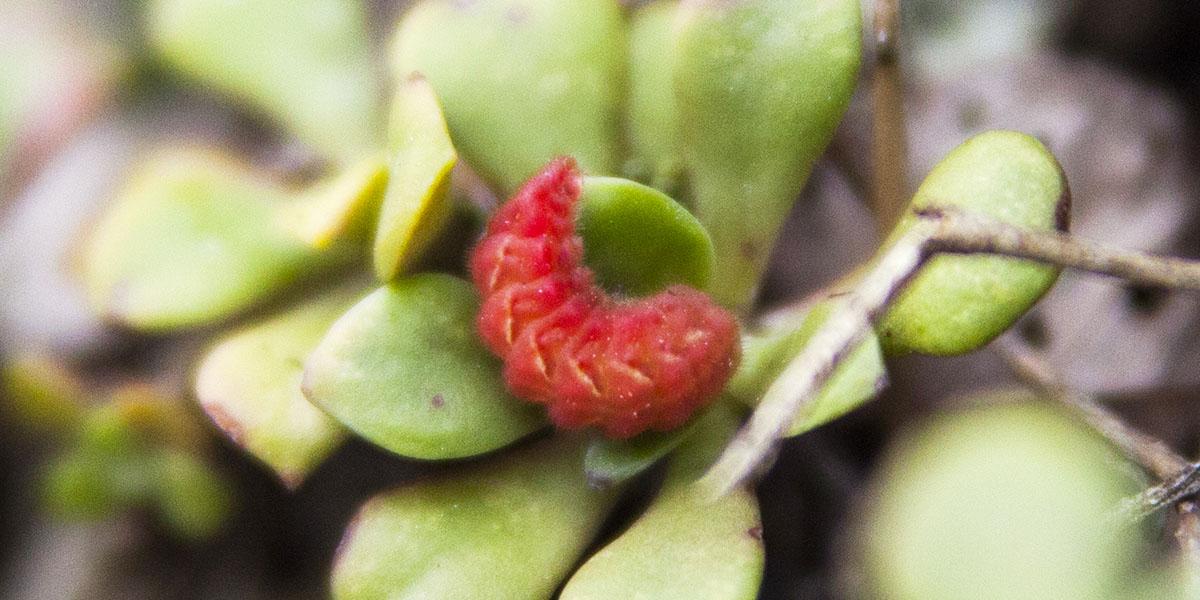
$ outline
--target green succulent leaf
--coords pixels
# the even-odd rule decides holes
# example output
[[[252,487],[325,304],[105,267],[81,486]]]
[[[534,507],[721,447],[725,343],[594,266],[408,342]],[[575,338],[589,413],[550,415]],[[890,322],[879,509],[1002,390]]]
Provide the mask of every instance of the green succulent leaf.
[[[209,324],[241,312],[305,276],[346,261],[350,255],[341,248],[323,252],[311,248],[287,229],[278,213],[290,198],[287,191],[263,181],[265,177],[210,152],[175,150],[158,156],[142,165],[95,228],[84,255],[84,279],[90,301],[97,312],[134,328],[155,331]]]
[[[680,128],[674,93],[674,60],[670,57],[675,47],[672,27],[679,4],[678,0],[659,0],[635,8],[630,16],[629,35],[629,94],[627,112],[627,134],[630,154],[623,171],[632,178],[642,181],[671,194],[679,193],[683,166],[680,143]]]
[[[702,290],[707,288],[714,260],[713,245],[703,225],[685,208],[661,192],[633,181],[610,177],[585,177],[576,224],[584,243],[586,264],[593,269],[601,285],[635,296],[650,295],[672,284],[683,283]]]
[[[578,440],[560,436],[457,473],[421,482],[374,498],[361,509],[344,536],[332,575],[332,596],[341,600],[453,598],[525,599],[550,597],[590,542],[615,499],[615,490],[600,491],[589,488],[579,467],[582,453]]]
[[[595,487],[600,488],[622,483],[642,473],[676,449],[694,434],[702,419],[697,417],[684,427],[668,432],[649,431],[627,440],[616,440],[604,437],[594,437],[587,447],[584,462],[584,467],[589,483]]]
[[[940,417],[904,437],[890,451],[862,526],[867,573],[875,589],[871,597],[911,600],[1067,598],[1091,600],[1118,598],[1117,586],[1127,584],[1134,560],[1145,555],[1136,528],[1113,526],[1112,516],[1123,498],[1138,491],[1107,442],[1062,411],[1019,392],[1006,394],[1008,402]]]
[[[715,459],[736,428],[738,421],[727,406],[719,406],[705,414],[696,435],[690,438],[673,459],[664,488],[642,516],[626,531],[590,558],[568,582],[561,596],[563,600],[607,599],[611,598],[749,600],[757,597],[764,561],[761,524],[757,500],[750,489],[740,488],[719,499],[712,499],[693,483]]]
[[[611,0],[476,0],[468,2],[449,0],[422,0],[405,15],[396,34],[392,54],[395,75],[401,80],[420,72],[430,80],[440,99],[456,146],[477,171],[507,195],[550,160],[559,155],[573,155],[586,173],[613,174],[618,163],[620,118],[625,63],[624,24],[619,5]]]
[[[233,501],[226,482],[195,456],[176,450],[167,450],[156,455],[153,462],[156,482],[156,507],[162,522],[182,538],[196,540],[208,538],[213,535],[223,526],[232,510]]]
[[[335,291],[268,320],[245,328],[222,339],[201,362],[196,379],[196,396],[205,412],[233,441],[270,467],[290,489],[298,487],[309,472],[334,450],[346,436],[343,427],[309,402],[302,394],[303,362],[321,340],[333,322],[362,295],[354,287]]]
[[[713,279],[723,284],[712,292],[721,303],[744,310],[750,304],[782,222],[848,105],[855,83],[861,55],[861,9],[858,0],[799,2],[792,0],[700,0],[681,4],[673,67],[684,160],[691,186],[693,206],[714,240],[717,260]]]
[[[398,87],[391,117],[390,136],[392,166],[391,177],[381,211],[374,247],[374,265],[377,276],[384,281],[391,280],[406,269],[430,244],[452,216],[452,204],[449,198],[450,174],[458,159],[434,90],[423,77],[413,75]]]
[[[146,8],[150,42],[170,65],[269,114],[317,150],[343,162],[353,162],[378,147],[379,85],[372,66],[362,2],[353,0],[155,0]]]
[[[1,410],[24,426],[45,434],[69,435],[74,433],[84,418],[87,396],[82,384],[62,363],[49,357],[36,354],[20,354],[0,365],[0,398],[4,399]]]
[[[475,455],[501,448],[545,425],[541,410],[507,394],[498,361],[480,344],[474,326],[479,301],[469,283],[447,275],[425,274],[400,279],[371,293],[336,321],[307,360],[303,387],[308,398],[361,437],[402,456],[423,459],[448,459]]]
[[[877,327],[887,352],[913,351],[937,355],[963,354],[984,345],[1006,330],[1052,286],[1059,272],[1057,268],[1019,259],[991,256],[936,256],[925,265],[888,310]],[[1069,207],[1069,192],[1063,171],[1051,153],[1036,138],[1012,131],[993,131],[976,135],[950,152],[927,176],[881,252],[915,224],[914,210],[934,206],[957,207],[1029,229],[1048,231],[1066,229]]]
[[[42,485],[43,500],[47,510],[58,518],[74,520],[97,520],[110,516],[130,503],[141,498],[142,490],[129,489],[121,483],[131,480],[138,480],[142,477],[139,463],[102,461],[84,452],[70,451],[52,461],[47,468]],[[114,473],[133,474],[129,476],[114,477]]]
[[[826,321],[839,300],[833,299],[819,302],[797,320],[760,332],[744,336],[742,359],[738,369],[727,386],[727,393],[749,406],[755,406],[762,398],[771,384],[795,357],[805,349],[812,337]],[[798,435],[842,416],[876,396],[886,383],[887,374],[878,338],[870,334],[834,370],[827,382],[814,399],[797,415],[788,431],[789,436]]]
[[[89,411],[81,422],[77,436],[69,440],[65,451],[51,462],[43,482],[45,499],[49,509],[58,516],[71,519],[94,520],[134,505],[149,502],[154,496],[155,473],[150,455],[151,449],[147,439],[131,421],[129,411],[119,402],[108,402]]]
[[[388,167],[380,158],[368,158],[341,173],[319,182],[303,192],[295,201],[281,208],[282,218],[287,228],[297,237],[315,249],[327,250],[339,242],[358,244],[367,238],[374,223],[388,178]]]
[[[110,401],[91,410],[87,415],[81,426],[76,446],[83,452],[92,456],[108,459],[135,455],[142,451],[147,442],[146,438],[131,421],[130,412],[119,402]]]

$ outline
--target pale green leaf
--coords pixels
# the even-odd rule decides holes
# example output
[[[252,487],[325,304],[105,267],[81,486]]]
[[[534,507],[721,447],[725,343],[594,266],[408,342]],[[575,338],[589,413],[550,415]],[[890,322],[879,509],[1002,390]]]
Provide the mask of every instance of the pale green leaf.
[[[404,271],[430,244],[450,219],[452,205],[449,198],[450,174],[458,158],[449,136],[440,106],[432,88],[424,78],[412,75],[399,86],[394,101],[390,124],[391,174],[379,219],[374,245],[374,265],[377,276],[384,281],[391,280]]]
[[[328,249],[338,242],[360,243],[369,235],[370,226],[374,224],[388,179],[388,168],[380,158],[368,158],[348,169],[315,184],[303,192],[293,203],[281,208],[283,222],[297,237],[316,249],[323,250]]]
[[[62,362],[47,356],[31,353],[21,353],[0,364],[0,397],[3,401],[0,405],[0,412],[23,426],[31,428],[42,434],[71,435],[84,419],[88,397],[82,383]]]
[[[574,155],[585,172],[600,175],[614,174],[618,163],[620,119],[625,61],[624,24],[619,5],[611,0],[476,0],[469,2],[422,0],[409,9],[395,35],[392,52],[394,74],[399,81],[419,72],[429,79],[440,98],[457,148],[478,172],[507,195],[557,155]]]
[[[270,467],[289,488],[297,487],[309,472],[336,448],[345,437],[344,428],[306,400],[302,392],[303,362],[323,337],[331,324],[362,295],[353,289],[338,290],[310,301],[283,314],[233,333],[219,342],[200,363],[196,379],[196,396],[203,409],[230,439]]]
[[[889,352],[913,351],[938,355],[963,354],[984,345],[1006,330],[1052,286],[1059,272],[1057,268],[1023,260],[992,256],[937,256],[924,266],[889,308],[877,328],[884,345]],[[950,152],[928,175],[880,253],[916,223],[913,210],[933,206],[952,206],[1038,231],[1066,230],[1069,209],[1069,192],[1063,171],[1051,153],[1034,137],[1011,131],[990,131],[971,138]]]
[[[147,8],[148,33],[152,45],[171,66],[270,115],[316,149],[342,162],[358,160],[362,155],[372,153],[380,142],[380,88],[371,59],[364,6],[356,0],[153,0]]]
[[[285,227],[279,211],[292,199],[287,191],[270,183],[265,176],[216,154],[192,149],[164,152],[141,165],[97,224],[84,253],[84,278],[90,302],[98,313],[140,330],[162,330],[213,323],[247,309],[307,275],[346,261],[349,257],[342,247],[322,252],[308,246]]]
[[[578,231],[583,240],[587,265],[593,269],[601,285],[635,296],[649,295],[673,284],[681,283],[704,290],[708,285],[714,259],[713,245],[705,229],[687,209],[656,189],[628,180],[610,177],[585,177],[576,222]]]
[[[695,436],[690,438],[673,459],[666,483],[658,496],[630,528],[591,557],[568,582],[561,596],[563,600],[601,600],[613,598],[636,600],[678,599],[683,600],[751,600],[757,596],[764,563],[761,522],[756,498],[750,489],[740,488],[721,498],[712,499],[693,482],[717,456],[736,428],[738,422],[726,406],[719,406],[705,415]]]
[[[488,452],[509,444],[543,426],[542,409],[509,396],[502,379],[500,363],[481,344],[474,328],[478,301],[471,284],[448,275],[426,274],[400,279],[373,292],[339,318],[307,360],[303,387],[308,398],[364,439],[403,456],[425,459],[459,458]]]
[[[1113,592],[1127,581],[1134,560],[1144,553],[1137,528],[1117,526],[1113,518],[1121,499],[1138,491],[1107,442],[1060,410],[1019,392],[1008,394],[1010,402],[939,417],[904,436],[888,453],[861,525],[866,571],[874,589],[870,596],[900,600],[1017,600],[1044,599],[1105,600],[1120,597]]]
[[[857,0],[798,2],[791,0],[700,0],[681,4],[673,67],[683,152],[697,217],[708,229],[716,248],[715,295],[722,304],[743,309],[749,305],[772,249],[781,224],[844,113],[856,82],[861,52],[861,6]]]
[[[588,445],[584,461],[584,468],[589,482],[595,487],[605,487],[623,482],[640,474],[669,454],[693,435],[702,417],[697,417],[684,427],[668,432],[648,431],[627,440],[618,440],[605,437],[594,438]]]
[[[680,128],[675,99],[671,54],[674,50],[673,25],[679,4],[678,0],[657,0],[634,9],[630,16],[629,35],[629,90],[627,128],[630,155],[623,170],[630,176],[671,194],[678,193],[683,167],[680,143]]]
[[[344,536],[331,577],[333,597],[342,600],[461,598],[487,598],[492,600],[549,598],[594,536],[615,497],[615,490],[600,491],[589,488],[580,469],[582,450],[577,440],[559,437],[437,479],[426,480],[374,498],[361,509]]]

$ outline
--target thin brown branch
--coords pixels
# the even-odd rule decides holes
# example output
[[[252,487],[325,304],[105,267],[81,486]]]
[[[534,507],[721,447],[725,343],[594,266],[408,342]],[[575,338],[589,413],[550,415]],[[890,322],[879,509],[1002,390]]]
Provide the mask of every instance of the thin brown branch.
[[[1102,406],[1092,397],[1067,386],[1044,358],[1030,348],[1004,338],[998,346],[1016,374],[1043,394],[1074,410],[1094,429],[1100,433],[1128,457],[1162,482],[1125,501],[1115,515],[1120,521],[1133,522],[1166,508],[1175,507],[1178,519],[1175,532],[1176,541],[1193,577],[1200,573],[1200,510],[1190,498],[1200,492],[1200,464],[1190,463],[1160,440],[1136,430]]]
[[[816,332],[804,351],[795,358],[769,387],[750,420],[731,441],[719,459],[704,476],[701,483],[716,495],[723,495],[748,481],[763,462],[770,455],[798,412],[815,397],[816,393],[828,379],[836,365],[865,337],[874,322],[890,301],[904,286],[924,260],[931,227],[918,225],[897,241],[872,269],[865,274],[853,292],[839,298],[840,302],[830,315],[825,325]]]
[[[1192,464],[1174,477],[1147,489],[1127,501],[1120,511],[1128,520],[1136,520],[1157,512],[1162,509],[1176,504],[1200,492],[1200,464]]]
[[[917,216],[940,225],[934,237],[932,250],[953,253],[984,253],[1018,257],[1113,277],[1148,285],[1179,289],[1200,290],[1200,261],[1150,255],[1142,252],[1108,247],[1079,239],[1067,234],[1056,232],[1031,231],[951,208],[922,210]]]
[[[1179,522],[1176,529],[1175,534],[1188,575],[1191,589],[1200,589],[1200,506],[1194,501],[1189,500],[1178,503]]]
[[[1019,377],[1037,389],[1040,393],[1057,401],[1074,411],[1087,423],[1112,443],[1129,458],[1159,479],[1170,481],[1191,471],[1189,462],[1160,440],[1145,434],[1129,426],[1116,415],[1098,403],[1092,396],[1068,387],[1045,359],[1033,350],[1005,337],[997,345],[1009,365]]]
[[[876,61],[872,75],[872,138],[871,157],[873,167],[870,202],[878,230],[882,236],[890,231],[906,204],[908,193],[907,168],[907,139],[903,98],[903,80],[899,58],[900,26],[900,0],[875,0],[873,29]]]
[[[818,330],[806,348],[794,358],[769,388],[748,423],[741,429],[701,482],[714,494],[724,494],[746,483],[774,450],[797,413],[816,395],[837,365],[864,336],[889,303],[899,293],[930,254],[940,252],[1001,254],[1117,277],[1141,283],[1175,288],[1200,289],[1200,262],[1155,256],[1083,242],[1065,234],[1025,230],[983,216],[969,215],[950,208],[921,210],[915,225],[880,257],[861,279],[853,291],[845,295],[824,326]],[[1166,453],[1131,430],[1094,403],[1075,402],[1086,417],[1109,427],[1111,434],[1128,442],[1128,447],[1151,472],[1175,476],[1191,465],[1180,457]]]

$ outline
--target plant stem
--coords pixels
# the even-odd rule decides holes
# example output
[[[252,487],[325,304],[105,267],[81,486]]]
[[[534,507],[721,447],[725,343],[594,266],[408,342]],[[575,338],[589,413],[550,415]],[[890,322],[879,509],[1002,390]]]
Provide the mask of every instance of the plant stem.
[[[826,322],[814,335],[804,351],[789,363],[768,389],[749,421],[738,433],[700,482],[713,494],[723,495],[747,482],[785,434],[795,415],[812,400],[838,364],[866,335],[881,312],[914,274],[925,258],[931,228],[918,224],[901,237],[871,270],[867,272],[853,292],[841,297]]]
[[[1200,261],[1150,255],[1142,252],[1113,248],[1081,240],[1065,233],[1030,231],[991,219],[948,208],[919,211],[918,216],[924,220],[940,224],[939,229],[931,240],[933,251],[968,254],[975,253],[996,254],[1029,259],[1055,265],[1114,277],[1143,284],[1168,288],[1200,290]]]
[[[1062,403],[1076,412],[1092,427],[1118,448],[1131,460],[1162,481],[1123,503],[1117,516],[1126,522],[1139,520],[1164,508],[1175,506],[1178,519],[1174,535],[1192,576],[1200,578],[1200,508],[1189,498],[1200,492],[1200,463],[1190,463],[1160,440],[1140,432],[1124,423],[1120,418],[1096,402],[1094,397],[1068,387],[1045,359],[1033,350],[1015,341],[1002,339],[998,347],[1016,374],[1043,394]]]
[[[1175,532],[1175,536],[1181,552],[1187,572],[1191,589],[1200,589],[1200,506],[1193,500],[1179,502],[1177,509],[1179,516],[1179,522]]]
[[[874,24],[875,64],[872,76],[872,139],[871,156],[873,168],[871,187],[871,209],[881,236],[885,236],[892,228],[905,206],[908,193],[907,168],[907,144],[903,95],[903,83],[899,58],[900,28],[900,0],[876,0],[874,4]]]
[[[876,320],[929,256],[939,252],[966,254],[999,254],[1072,268],[1158,286],[1200,290],[1200,261],[1161,257],[1084,242],[1065,234],[1025,230],[987,217],[967,214],[952,208],[928,208],[917,213],[917,220],[907,233],[894,243],[863,276],[854,290],[845,296],[805,349],[795,357],[766,392],[762,402],[701,481],[711,494],[722,495],[748,482],[767,457],[771,455],[797,413],[814,398],[839,362],[861,341]],[[1161,455],[1142,457],[1173,476],[1189,464],[1182,459],[1174,460]]]
[[[1093,396],[1068,387],[1045,359],[1033,350],[1010,339],[1000,339],[998,346],[1009,365],[1020,378],[1034,387],[1042,394],[1059,402],[1075,412],[1094,429],[1100,433],[1132,460],[1160,479],[1171,479],[1183,472],[1190,470],[1188,461],[1173,451],[1164,443],[1129,426],[1108,409],[1100,405]]]

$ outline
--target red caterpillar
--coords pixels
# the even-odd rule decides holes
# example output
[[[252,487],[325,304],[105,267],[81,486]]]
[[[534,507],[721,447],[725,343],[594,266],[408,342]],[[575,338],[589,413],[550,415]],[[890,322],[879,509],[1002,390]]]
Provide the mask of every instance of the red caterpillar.
[[[721,390],[736,366],[740,348],[736,319],[700,292],[679,284],[648,298],[625,300],[612,299],[594,281],[591,271],[582,264],[583,248],[574,226],[574,206],[581,193],[581,177],[573,159],[560,157],[534,176],[497,212],[472,256],[471,273],[483,300],[477,323],[480,335],[491,350],[504,359],[506,382],[515,395],[548,406],[550,417],[558,427],[572,429],[595,425],[612,438],[627,438],[649,429],[670,430],[681,425],[698,409],[708,404]]]

